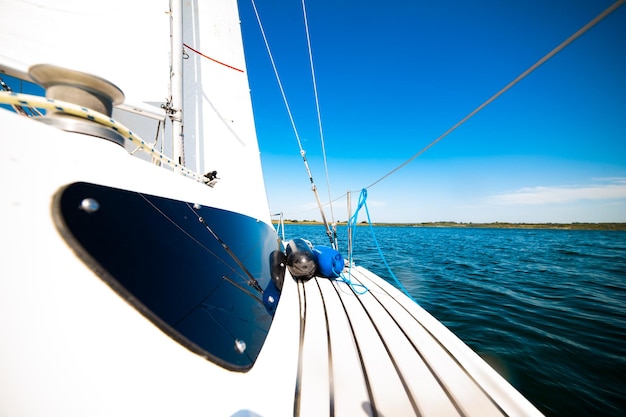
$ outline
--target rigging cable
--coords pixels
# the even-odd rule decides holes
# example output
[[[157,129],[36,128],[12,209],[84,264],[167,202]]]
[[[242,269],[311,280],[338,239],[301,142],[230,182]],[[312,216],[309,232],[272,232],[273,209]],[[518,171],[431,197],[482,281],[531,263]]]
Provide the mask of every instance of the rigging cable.
[[[302,146],[301,140],[297,130],[293,116],[289,105],[286,96],[268,41],[254,0],[251,0],[251,2],[264,43],[280,90],[292,127],[303,160],[311,185],[311,189],[313,192],[324,224],[326,228],[326,232],[330,240],[332,246],[336,249],[336,242],[333,238],[333,234],[326,219],[316,186],[313,179],[306,157],[306,153]]]
[[[331,214],[331,219],[333,227],[333,236],[335,247],[337,242],[336,229],[336,225],[331,197],[331,192],[329,174],[324,136],[322,126],[321,116],[316,77],[314,68],[308,21],[305,4],[305,0],[302,0],[302,6],[305,30],[306,34],[309,58],[316,108],[319,130],[324,165],[325,171],[330,210]]]
[[[574,41],[607,16],[623,4],[626,0],[618,0],[610,6],[584,26],[552,50],[512,81],[491,97],[480,105],[441,135],[401,164],[381,177],[377,180],[364,188],[369,189],[402,168],[410,163],[444,138],[472,117],[507,91],[532,72]]]

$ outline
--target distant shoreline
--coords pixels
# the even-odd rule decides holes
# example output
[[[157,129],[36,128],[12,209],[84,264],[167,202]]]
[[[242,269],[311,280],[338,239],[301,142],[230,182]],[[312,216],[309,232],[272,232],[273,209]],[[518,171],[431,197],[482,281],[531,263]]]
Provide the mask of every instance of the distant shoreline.
[[[504,222],[482,223],[444,222],[423,222],[421,223],[373,223],[374,226],[386,227],[429,227],[434,228],[438,227],[445,228],[487,228],[510,229],[546,229],[569,230],[592,230],[615,231],[626,231],[626,223],[582,223],[577,222],[573,223],[512,223]],[[323,223],[318,221],[296,220],[284,220],[285,225],[323,225]],[[337,226],[346,226],[346,222],[338,222]],[[359,226],[367,225],[367,222],[360,222]],[[275,225],[279,221],[273,221]]]

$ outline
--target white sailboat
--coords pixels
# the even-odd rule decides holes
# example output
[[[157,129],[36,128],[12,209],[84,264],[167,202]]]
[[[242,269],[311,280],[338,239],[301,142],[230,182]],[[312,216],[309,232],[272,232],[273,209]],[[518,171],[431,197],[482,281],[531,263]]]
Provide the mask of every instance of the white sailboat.
[[[399,290],[364,268],[353,266],[344,270],[352,282],[369,288],[364,294],[337,280],[320,277],[296,280],[285,266],[285,248],[271,223],[255,134],[236,1],[107,1],[105,7],[93,8],[75,0],[13,2],[1,0],[0,9],[11,15],[0,27],[0,73],[45,86],[48,99],[2,92],[2,102],[20,109],[44,108],[47,115],[28,117],[0,108],[2,192],[0,221],[4,251],[0,266],[0,414],[14,416],[130,415],[297,416],[449,416],[540,416],[540,412],[455,335]]]

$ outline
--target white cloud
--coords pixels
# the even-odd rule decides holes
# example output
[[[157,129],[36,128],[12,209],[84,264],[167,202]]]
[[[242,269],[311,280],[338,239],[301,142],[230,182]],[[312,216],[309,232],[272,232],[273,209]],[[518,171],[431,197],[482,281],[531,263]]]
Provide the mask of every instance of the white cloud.
[[[548,186],[526,187],[509,193],[505,193],[494,196],[489,199],[489,203],[500,205],[533,205],[569,203],[584,200],[595,200],[622,199],[626,198],[626,178],[605,178],[598,180],[600,182],[593,184],[565,186]]]

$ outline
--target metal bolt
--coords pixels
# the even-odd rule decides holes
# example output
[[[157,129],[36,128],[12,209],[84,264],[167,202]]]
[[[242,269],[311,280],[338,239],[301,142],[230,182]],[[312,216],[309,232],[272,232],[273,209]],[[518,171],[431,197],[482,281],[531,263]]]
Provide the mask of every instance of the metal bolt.
[[[83,210],[88,213],[93,213],[99,210],[100,207],[99,202],[92,198],[86,198],[82,200],[80,204],[79,209]]]
[[[245,341],[238,339],[235,340],[235,345],[234,347],[237,352],[241,354],[245,352],[246,348],[246,344]]]

